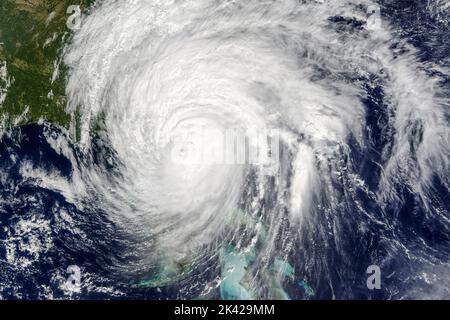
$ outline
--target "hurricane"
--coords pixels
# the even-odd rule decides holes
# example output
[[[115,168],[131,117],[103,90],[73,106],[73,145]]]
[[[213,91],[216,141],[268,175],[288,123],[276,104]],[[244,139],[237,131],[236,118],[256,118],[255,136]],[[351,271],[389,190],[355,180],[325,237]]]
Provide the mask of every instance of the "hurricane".
[[[45,125],[19,148],[11,135],[5,140],[11,150],[25,150],[39,144],[39,150],[11,158],[9,165],[2,165],[1,184],[15,190],[16,205],[36,214],[15,222],[16,228],[5,245],[10,270],[35,268],[31,275],[50,265],[54,272],[44,277],[41,295],[57,297],[69,290],[62,280],[69,264],[81,267],[82,285],[72,296],[201,299],[371,299],[450,298],[449,125],[449,42],[445,42],[440,56],[428,57],[397,24],[393,13],[385,14],[393,4],[372,1],[304,0],[261,1],[175,0],[94,1],[60,55],[67,70],[66,88],[67,110],[80,125],[65,131]],[[434,17],[441,28],[448,30],[449,8],[445,1],[429,1],[423,12]],[[367,267],[376,265],[382,273],[381,290],[367,289]],[[48,236],[30,235],[28,241],[36,244],[35,249],[24,249],[17,241],[21,230],[39,230]],[[34,199],[23,205],[21,195],[32,193]],[[13,167],[17,180],[8,178]],[[32,186],[41,191],[26,191]]]

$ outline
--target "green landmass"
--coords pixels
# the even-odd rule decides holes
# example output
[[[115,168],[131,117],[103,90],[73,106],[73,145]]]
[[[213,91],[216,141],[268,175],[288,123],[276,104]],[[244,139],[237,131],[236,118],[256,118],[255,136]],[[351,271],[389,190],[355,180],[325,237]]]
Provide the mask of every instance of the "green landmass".
[[[13,127],[43,121],[51,123],[68,129],[71,121],[78,118],[75,114],[71,115],[65,111],[66,103],[65,89],[66,71],[65,67],[61,61],[61,53],[64,46],[70,39],[72,31],[67,28],[66,23],[69,16],[66,9],[71,5],[79,5],[83,12],[95,0],[0,0],[0,64],[6,62],[9,85],[4,102],[0,105],[1,125],[7,127]],[[0,80],[0,89],[6,86],[5,80]]]

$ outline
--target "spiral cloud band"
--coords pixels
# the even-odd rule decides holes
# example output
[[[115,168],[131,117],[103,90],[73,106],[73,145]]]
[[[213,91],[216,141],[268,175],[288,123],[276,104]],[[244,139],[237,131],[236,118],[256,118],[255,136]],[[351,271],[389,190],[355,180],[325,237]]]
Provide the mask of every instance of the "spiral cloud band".
[[[203,284],[200,293],[204,295],[219,285],[223,293],[239,297],[280,296],[265,289],[269,278],[280,280],[286,272],[285,261],[295,266],[296,272],[326,272],[334,262],[324,257],[331,246],[345,261],[345,232],[364,234],[371,224],[383,224],[382,217],[399,208],[405,199],[396,186],[403,185],[430,215],[442,215],[442,223],[447,225],[445,214],[429,202],[433,182],[437,179],[447,186],[448,154],[448,91],[428,71],[438,66],[421,64],[415,57],[415,49],[392,34],[389,23],[380,18],[377,4],[371,1],[310,1],[123,0],[119,1],[97,1],[76,31],[64,57],[70,73],[67,86],[69,108],[81,113],[81,146],[86,154],[93,148],[92,133],[95,128],[104,144],[110,146],[119,167],[109,172],[104,166],[87,166],[78,169],[72,179],[76,188],[66,191],[75,202],[94,191],[102,200],[98,203],[112,219],[140,243],[136,248],[142,257],[135,270],[151,269],[161,276],[148,281],[156,286],[191,276],[217,258],[218,276]],[[401,238],[393,237],[392,252],[406,250]],[[249,160],[251,152],[262,154],[271,161]],[[368,124],[368,118],[377,113],[376,125]],[[249,138],[249,131],[258,132],[259,139]],[[202,159],[195,158],[201,148]],[[232,142],[224,145],[231,133]],[[361,198],[372,205],[366,208]],[[296,259],[293,252],[303,252]]]

